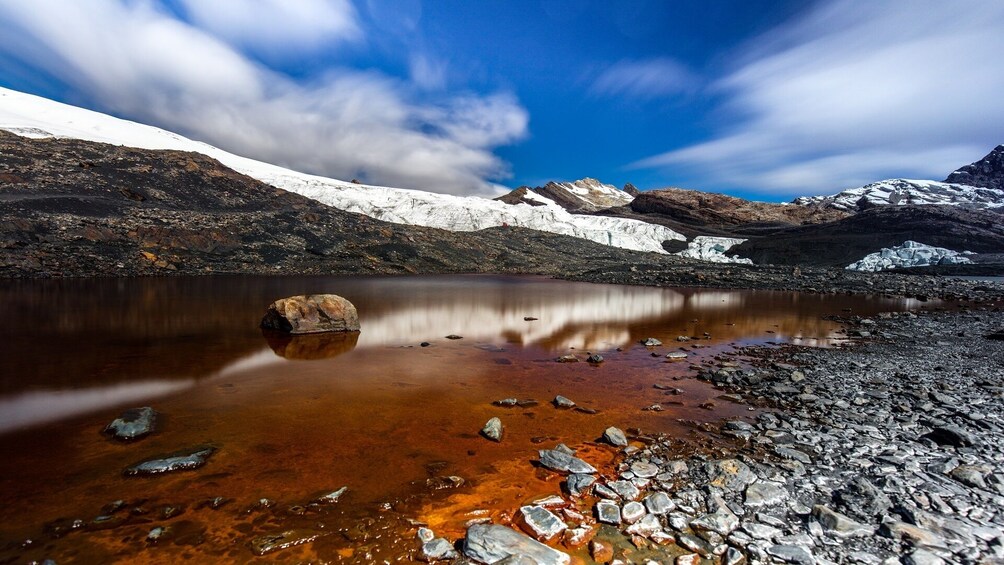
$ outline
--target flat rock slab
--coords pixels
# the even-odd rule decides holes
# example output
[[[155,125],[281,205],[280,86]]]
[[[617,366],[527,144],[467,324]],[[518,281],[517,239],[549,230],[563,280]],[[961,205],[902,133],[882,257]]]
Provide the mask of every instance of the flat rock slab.
[[[544,466],[555,471],[566,472],[581,474],[593,474],[597,472],[595,468],[582,460],[570,454],[558,449],[551,450],[539,450],[540,463]]]
[[[313,294],[296,296],[280,299],[269,305],[261,322],[261,328],[291,334],[304,334],[326,332],[343,332],[360,331],[357,309],[348,300],[333,294]]]
[[[153,432],[157,415],[156,411],[150,407],[141,407],[127,410],[105,427],[104,432],[111,435],[116,439],[124,441],[131,441],[140,439]]]
[[[162,458],[147,460],[129,467],[123,472],[127,476],[140,476],[155,475],[172,472],[197,469],[203,466],[216,451],[216,447],[205,447],[166,456]]]
[[[486,563],[495,563],[513,556],[525,556],[531,558],[539,565],[567,565],[571,562],[569,555],[540,543],[530,537],[505,526],[490,524],[475,524],[468,528],[464,546],[464,553],[467,557]]]
[[[276,551],[312,542],[323,535],[313,530],[297,529],[293,529],[274,534],[269,534],[256,537],[251,540],[250,545],[252,552],[260,556]]]

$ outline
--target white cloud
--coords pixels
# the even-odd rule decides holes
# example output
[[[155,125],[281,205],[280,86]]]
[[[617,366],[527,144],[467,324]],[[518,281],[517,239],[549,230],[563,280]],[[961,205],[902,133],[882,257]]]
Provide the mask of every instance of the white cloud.
[[[695,90],[698,80],[684,65],[670,58],[654,58],[642,60],[623,60],[607,68],[597,76],[590,87],[591,94],[603,96],[618,96],[625,95],[639,99],[650,99],[691,92]]]
[[[424,55],[416,55],[412,56],[409,62],[409,72],[411,80],[417,87],[427,90],[441,90],[446,87],[447,71],[447,66],[444,62],[436,60]]]
[[[712,90],[729,98],[719,117],[724,124],[719,135],[708,141],[641,160],[634,167],[699,171],[704,180],[732,186],[794,194],[833,191],[890,176],[906,175],[942,178],[957,167],[977,159],[1004,140],[1004,104],[1000,104],[1000,92],[1004,91],[1004,68],[999,59],[1004,50],[1004,3],[990,1],[961,4],[927,0],[885,3],[846,1],[826,4],[750,43],[737,68],[712,86]]]
[[[507,177],[509,168],[491,150],[526,136],[528,113],[514,97],[504,94],[447,96],[437,103],[422,102],[414,84],[378,73],[341,69],[302,85],[248,59],[226,41],[179,20],[148,1],[96,0],[86,3],[0,0],[0,50],[62,80],[101,109],[180,132],[236,153],[309,172],[343,179],[358,178],[374,184],[419,188],[457,194],[494,194],[498,188],[488,180]],[[286,34],[294,34],[296,20],[286,19]]]

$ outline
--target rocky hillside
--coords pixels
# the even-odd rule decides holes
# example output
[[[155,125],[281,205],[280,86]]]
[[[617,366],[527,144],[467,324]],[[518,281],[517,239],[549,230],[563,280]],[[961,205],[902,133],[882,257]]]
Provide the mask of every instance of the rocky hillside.
[[[241,273],[351,274],[433,272],[492,272],[551,273],[638,261],[665,263],[676,258],[631,252],[578,239],[519,228],[496,228],[470,233],[453,233],[437,229],[393,224],[337,209],[241,175],[203,154],[178,151],[144,150],[70,139],[30,139],[0,131],[0,277],[28,277]]]
[[[998,146],[982,159],[978,161],[960,168],[949,175],[944,182],[955,183],[1004,191],[1004,144]]]
[[[1004,214],[999,210],[976,210],[950,206],[887,206],[873,208],[837,221],[816,225],[807,225],[779,231],[768,237],[752,239],[731,249],[730,253],[751,259],[756,263],[769,263],[781,265],[803,265],[843,267],[883,248],[893,248],[910,240],[958,251],[970,251],[983,254],[995,254],[1004,252]]]
[[[586,178],[572,182],[548,182],[545,186],[533,188],[522,186],[505,195],[495,199],[510,204],[526,203],[534,207],[547,204],[540,196],[557,204],[569,212],[578,213],[587,213],[630,204],[634,196],[626,190],[630,186],[637,194],[637,189],[630,185],[621,190],[592,178]]]

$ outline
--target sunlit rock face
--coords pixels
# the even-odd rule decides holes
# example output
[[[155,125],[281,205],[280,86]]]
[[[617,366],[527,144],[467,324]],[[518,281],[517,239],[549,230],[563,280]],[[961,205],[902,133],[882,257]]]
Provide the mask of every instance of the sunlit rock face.
[[[967,264],[972,262],[965,252],[960,252],[944,248],[936,247],[913,241],[906,241],[902,245],[891,248],[884,248],[877,252],[870,254],[846,267],[847,270],[874,272],[898,268],[907,268],[940,265]]]
[[[261,329],[296,335],[301,334],[311,334],[327,332],[354,332],[360,329],[356,307],[345,298],[332,294],[314,294],[288,297],[276,301],[269,305],[261,322]]]

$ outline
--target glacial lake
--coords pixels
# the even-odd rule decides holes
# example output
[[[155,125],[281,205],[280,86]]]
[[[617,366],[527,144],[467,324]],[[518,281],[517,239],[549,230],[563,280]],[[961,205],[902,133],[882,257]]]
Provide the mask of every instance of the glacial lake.
[[[780,292],[653,288],[566,282],[537,277],[423,276],[364,278],[304,277],[230,277],[1,281],[0,292],[5,317],[0,340],[0,562],[52,559],[59,563],[294,562],[315,561],[364,563],[394,561],[417,549],[414,519],[428,524],[440,535],[459,539],[468,520],[503,517],[524,502],[559,491],[555,477],[531,465],[537,450],[565,442],[597,466],[612,465],[616,451],[595,441],[609,425],[643,434],[674,434],[701,444],[700,423],[753,416],[759,408],[722,397],[723,391],[695,378],[697,369],[731,354],[734,346],[784,341],[826,347],[842,340],[839,324],[822,318],[938,306],[934,303],[874,296],[812,295]],[[265,336],[257,327],[266,306],[277,298],[304,293],[338,293],[358,306],[362,331],[356,335],[286,340]],[[124,477],[123,469],[140,461],[207,444],[218,450],[203,468],[151,477]],[[155,434],[124,444],[101,433],[124,409],[150,405],[160,413]],[[256,557],[249,548],[252,538],[293,529],[319,533],[314,542]],[[506,427],[501,444],[479,437],[479,429],[494,416]],[[319,506],[309,502],[344,485],[349,488],[337,503]],[[501,408],[491,402],[508,397],[537,400],[536,406]],[[550,402],[557,394],[570,398],[585,410],[557,409]],[[450,475],[464,478],[463,487],[441,489]],[[146,537],[158,525],[170,531],[155,543]],[[665,345],[646,349],[638,340],[656,337]],[[604,356],[602,365],[586,364],[587,351]],[[671,362],[666,353],[685,351],[687,360]],[[557,356],[575,354],[581,362],[557,363]]]

